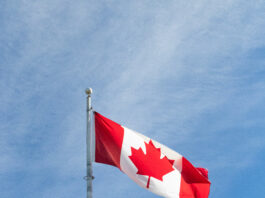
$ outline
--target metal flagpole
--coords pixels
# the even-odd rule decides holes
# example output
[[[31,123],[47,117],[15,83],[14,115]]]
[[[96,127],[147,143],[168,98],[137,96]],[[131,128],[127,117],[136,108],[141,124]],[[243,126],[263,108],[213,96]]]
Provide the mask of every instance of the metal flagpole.
[[[87,130],[86,135],[87,153],[87,173],[86,177],[87,183],[87,198],[92,198],[92,182],[93,178],[92,173],[92,139],[91,122],[91,113],[92,109],[91,104],[91,99],[92,89],[90,88],[88,89],[86,89],[87,99]]]

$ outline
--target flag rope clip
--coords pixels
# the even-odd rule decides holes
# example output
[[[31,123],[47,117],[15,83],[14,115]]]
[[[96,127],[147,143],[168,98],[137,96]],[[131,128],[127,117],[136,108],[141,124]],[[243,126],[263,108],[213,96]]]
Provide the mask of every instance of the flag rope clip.
[[[96,178],[94,176],[88,177],[90,176],[84,176],[83,179],[87,181],[91,179],[92,179],[92,180]]]

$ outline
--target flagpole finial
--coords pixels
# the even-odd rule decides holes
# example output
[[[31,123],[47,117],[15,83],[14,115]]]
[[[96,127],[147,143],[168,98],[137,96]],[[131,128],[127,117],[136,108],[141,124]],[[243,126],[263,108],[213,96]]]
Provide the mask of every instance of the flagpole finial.
[[[85,91],[88,96],[90,96],[91,95],[93,91],[92,88],[87,88]]]

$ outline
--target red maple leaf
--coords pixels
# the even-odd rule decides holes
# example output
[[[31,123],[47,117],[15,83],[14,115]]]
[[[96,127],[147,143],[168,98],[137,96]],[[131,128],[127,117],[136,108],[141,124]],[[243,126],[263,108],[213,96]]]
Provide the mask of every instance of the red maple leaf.
[[[142,149],[143,148],[136,149],[132,147],[131,146],[131,150],[132,154],[129,157],[134,164],[137,168],[138,170],[137,174],[142,175],[148,176],[147,188],[149,188],[150,181],[150,177],[156,178],[157,179],[161,181],[163,181],[163,176],[175,169],[172,166],[174,162],[174,160],[170,160],[165,156],[161,159],[160,160],[161,152],[160,148],[156,148],[151,140],[147,143],[145,142],[146,149],[146,153],[145,155]]]

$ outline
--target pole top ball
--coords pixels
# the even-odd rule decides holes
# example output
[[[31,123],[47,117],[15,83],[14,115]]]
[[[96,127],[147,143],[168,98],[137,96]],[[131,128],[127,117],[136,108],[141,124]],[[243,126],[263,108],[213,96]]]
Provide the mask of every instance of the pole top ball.
[[[87,95],[91,95],[93,91],[92,88],[87,88],[85,91]]]

